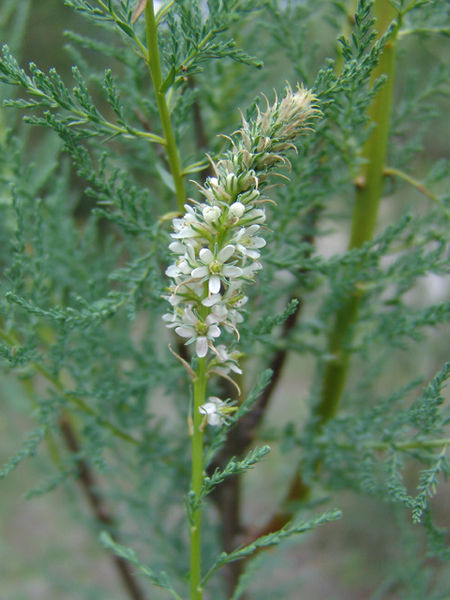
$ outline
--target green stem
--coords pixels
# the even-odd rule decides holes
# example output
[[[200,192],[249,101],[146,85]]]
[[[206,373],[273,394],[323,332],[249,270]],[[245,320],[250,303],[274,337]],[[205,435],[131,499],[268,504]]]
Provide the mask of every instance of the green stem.
[[[148,50],[148,64],[153,84],[165,140],[165,147],[174,183],[178,207],[180,211],[184,212],[184,206],[186,199],[184,181],[181,169],[179,157],[169,111],[164,91],[161,91],[162,83],[162,78],[160,58],[158,44],[158,39],[157,24],[154,11],[153,0],[148,0],[145,9],[146,31]]]
[[[395,48],[396,31],[393,37],[385,46],[379,63],[372,73],[372,83],[385,75],[387,79],[378,91],[369,108],[369,117],[372,130],[362,150],[362,157],[365,161],[357,182],[349,249],[356,248],[371,240],[374,234],[383,184],[383,172],[385,165],[394,82]],[[351,330],[356,322],[363,291],[356,286],[336,314],[335,321],[328,339],[328,352],[331,356],[324,369],[319,399],[313,414],[316,419],[316,433],[320,433],[327,421],[334,417],[338,409],[346,383],[350,362],[350,354],[346,346],[351,334]],[[303,479],[300,466],[293,477],[290,487],[281,508],[257,534],[262,535],[281,529],[293,516],[291,507],[294,502],[304,501],[310,497],[311,487]],[[376,25],[380,35],[384,33],[397,14],[389,0],[375,0],[374,11],[377,21]],[[317,461],[316,468],[321,464]]]
[[[192,462],[191,489],[195,496],[194,501],[196,502],[199,497],[202,488],[203,480],[203,418],[198,408],[204,403],[205,399],[207,381],[206,372],[206,358],[199,358],[194,385],[193,422],[193,428],[191,442]],[[201,600],[203,593],[203,589],[201,585],[201,509],[200,506],[193,511],[190,532],[190,578],[191,600]]]
[[[372,83],[383,76],[387,78],[373,100],[369,110],[370,122],[373,128],[362,150],[363,166],[357,181],[349,249],[357,248],[373,238],[383,189],[383,180],[389,133],[390,117],[393,95],[395,59],[395,39],[391,39],[385,46],[379,63],[372,73]],[[362,291],[356,287],[337,313],[334,326],[329,337],[328,350],[332,358],[327,364],[324,371],[320,400],[316,408],[319,429],[326,422],[335,415],[340,402],[347,378],[350,361],[350,355],[345,346],[352,328],[357,320],[360,303],[363,295]],[[376,0],[374,8],[378,30],[381,35],[396,15],[396,11],[388,0]]]

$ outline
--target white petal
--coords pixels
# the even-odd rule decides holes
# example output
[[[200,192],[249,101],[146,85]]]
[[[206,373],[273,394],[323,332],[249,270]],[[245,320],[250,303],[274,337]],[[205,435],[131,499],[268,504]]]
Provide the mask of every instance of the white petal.
[[[168,249],[172,252],[176,254],[184,254],[186,248],[181,242],[175,241],[170,243]]]
[[[219,397],[215,396],[210,396],[208,399],[209,402],[214,404],[216,408],[217,407],[218,407],[224,404],[224,403]]]
[[[198,235],[199,234],[188,226],[186,226],[181,229],[178,233],[172,234],[171,235],[172,238],[176,239],[180,239],[193,237],[197,237]]]
[[[208,341],[206,337],[202,336],[203,337],[198,337],[196,341],[196,352],[199,357],[202,358],[206,356],[208,349]]]
[[[174,218],[172,222],[173,227],[178,231],[184,226],[184,220],[181,218]]]
[[[229,355],[226,348],[225,344],[221,344],[217,346],[216,345],[216,349],[219,360],[224,362],[225,361],[229,359]]]
[[[199,407],[199,413],[209,415],[215,413],[217,408],[217,407],[215,403],[211,402],[207,402]]]
[[[222,300],[222,296],[219,294],[213,294],[203,300],[202,301],[202,305],[209,307],[213,306],[214,305]]]
[[[263,238],[256,236],[252,238],[251,237],[250,243],[249,245],[253,248],[261,248],[265,246],[266,245],[266,241]]]
[[[246,255],[251,258],[256,260],[257,259],[260,257],[260,252],[256,250],[247,249],[246,251]]]
[[[202,278],[208,275],[209,272],[207,267],[205,266],[201,266],[203,267],[198,267],[194,269],[193,269],[191,274],[193,278]]]
[[[240,267],[229,265],[231,266],[224,266],[223,269],[223,274],[227,277],[235,278],[240,276],[244,273]]]
[[[171,305],[173,306],[177,306],[182,300],[182,298],[176,294],[172,294],[169,298],[168,300]]]
[[[192,328],[184,326],[180,326],[175,329],[175,331],[180,337],[189,338],[193,337],[195,334],[194,330]]]
[[[243,227],[234,235],[233,240],[237,242],[238,241],[246,234],[246,229],[247,228]]]
[[[198,319],[190,308],[186,308],[183,315],[182,319],[185,324],[191,325],[195,325],[198,321]]]
[[[260,228],[260,226],[256,224],[251,224],[246,230],[246,231],[249,236],[253,236]]]
[[[213,307],[213,313],[212,313],[219,321],[219,322],[224,320],[227,316],[228,315],[228,311],[226,307],[222,304],[218,304],[214,306]]]
[[[209,280],[209,292],[212,294],[217,294],[220,290],[221,286],[221,282],[220,277],[216,276],[212,276]]]
[[[220,328],[216,325],[211,325],[208,330],[208,336],[211,340],[211,338],[215,338],[220,336],[221,332]]]
[[[210,249],[206,248],[202,248],[199,253],[199,257],[202,262],[207,265],[208,265],[213,261],[214,257],[214,256]]]
[[[195,252],[193,247],[190,242],[186,242],[187,257],[191,262],[195,263]]]
[[[208,416],[207,419],[209,425],[214,426],[220,426],[223,422],[223,418],[220,414],[216,413],[213,414]]]
[[[207,324],[210,326],[218,323],[218,320],[214,313],[210,313],[206,318],[205,320],[206,324]]]
[[[233,254],[235,250],[235,246],[234,246],[230,244],[220,250],[217,257],[218,261],[222,263],[226,262]]]
[[[175,264],[174,266],[173,264],[166,268],[165,273],[168,277],[175,278],[180,275],[180,273],[179,269]]]
[[[181,260],[178,266],[178,267],[181,272],[186,275],[190,275],[191,271],[191,268],[186,260]]]

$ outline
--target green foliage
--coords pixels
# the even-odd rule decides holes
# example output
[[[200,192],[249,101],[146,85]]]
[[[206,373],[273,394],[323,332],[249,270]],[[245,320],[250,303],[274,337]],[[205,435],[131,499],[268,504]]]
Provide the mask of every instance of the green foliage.
[[[274,87],[281,96],[286,81],[304,83],[317,95],[320,115],[290,155],[290,173],[263,191],[270,199],[261,270],[249,296],[238,342],[232,332],[223,337],[239,351],[241,397],[227,379],[210,378],[208,391],[236,405],[223,428],[206,427],[204,460],[207,471],[199,497],[189,491],[190,380],[185,365],[195,368],[191,346],[187,350],[165,329],[161,316],[167,309],[169,223],[178,211],[159,109],[149,74],[144,15],[134,20],[135,0],[65,0],[77,15],[66,34],[73,70],[41,68],[39,57],[25,66],[25,40],[33,35],[29,2],[2,1],[0,8],[0,27],[4,44],[0,61],[0,363],[5,420],[0,422],[7,452],[0,478],[7,487],[10,473],[30,456],[43,467],[27,495],[50,503],[54,492],[82,485],[80,464],[93,476],[91,488],[111,509],[114,519],[100,523],[102,544],[156,587],[148,593],[184,598],[189,560],[187,535],[194,511],[204,509],[203,555],[208,558],[207,593],[216,599],[258,597],[253,587],[262,550],[288,539],[307,548],[317,526],[340,518],[339,510],[310,517],[305,512],[321,500],[343,507],[343,528],[353,521],[345,506],[349,496],[365,508],[377,503],[390,525],[376,532],[390,551],[388,565],[377,570],[373,598],[438,598],[446,598],[449,550],[439,510],[443,502],[440,487],[448,474],[448,317],[449,163],[443,157],[447,141],[439,124],[449,73],[440,52],[449,5],[443,0],[389,2],[397,16],[379,36],[375,10],[381,1],[360,0],[353,12],[348,1],[180,1],[163,3],[156,15],[162,71],[161,91],[169,110],[189,202],[202,202],[197,186],[207,173],[206,152],[216,161],[230,145],[221,138],[239,128],[239,107],[249,122],[257,116],[262,92],[272,101]],[[355,197],[366,161],[362,151],[376,126],[367,109],[388,78],[375,72],[392,43],[397,45],[395,88],[381,202],[375,235],[358,247],[347,249]],[[324,375],[336,358],[349,363],[338,405],[325,420],[320,412]],[[274,515],[291,521],[272,533],[253,536],[266,517],[251,487],[268,472],[264,493]],[[226,497],[242,475],[246,524],[230,518]],[[351,298],[359,303],[336,353],[329,341]],[[225,590],[215,571],[233,569],[249,556],[257,556],[233,573],[238,586]],[[370,587],[377,560],[368,559],[358,576]],[[289,497],[298,464],[305,496]],[[91,521],[82,520],[97,539],[99,515],[94,510]],[[20,442],[9,433],[8,419],[20,421]],[[288,496],[281,506],[270,488],[279,486]],[[67,417],[74,431],[74,446],[63,433]],[[275,577],[279,598],[289,594]],[[348,554],[366,554],[356,543]],[[9,381],[16,381],[14,392],[3,391]],[[312,532],[295,542],[295,533]],[[175,360],[168,343],[185,363]],[[151,568],[140,562],[135,547]],[[185,497],[188,526],[182,508]]]
[[[148,578],[154,586],[164,589],[175,599],[180,600],[180,596],[175,591],[171,585],[166,573],[162,572],[159,574],[154,573],[152,569],[142,564],[137,556],[136,552],[131,549],[119,544],[112,539],[111,535],[106,532],[102,532],[100,536],[100,540],[105,547],[112,551],[117,555],[125,559],[138,569],[138,571]]]
[[[342,517],[342,513],[338,510],[334,510],[325,513],[318,517],[313,518],[306,521],[302,521],[290,526],[283,528],[276,532],[260,537],[254,542],[246,546],[240,547],[230,553],[222,553],[208,570],[204,578],[204,583],[211,577],[214,572],[228,563],[236,561],[253,554],[260,549],[280,544],[282,540],[296,534],[301,534],[311,530],[322,524],[334,521]]]
[[[225,478],[247,470],[251,468],[261,460],[270,450],[270,446],[263,446],[260,448],[256,448],[248,453],[248,454],[244,459],[240,461],[235,458],[232,458],[223,470],[217,469],[214,472],[211,477],[207,477],[204,479],[201,497],[203,497],[210,493],[216,486],[223,482]]]

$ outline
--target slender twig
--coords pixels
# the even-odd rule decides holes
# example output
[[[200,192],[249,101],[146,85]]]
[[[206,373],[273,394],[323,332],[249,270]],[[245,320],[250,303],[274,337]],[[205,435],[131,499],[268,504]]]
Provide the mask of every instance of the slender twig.
[[[52,384],[55,388],[65,399],[69,401],[82,411],[92,416],[103,426],[108,429],[116,436],[127,442],[137,445],[141,443],[136,439],[116,426],[106,419],[77,395],[65,391],[65,387],[59,378],[54,376],[42,365],[32,360],[29,365],[36,371],[40,373],[46,380]],[[21,345],[18,339],[12,334],[0,329],[0,338],[11,346],[16,348]]]
[[[375,450],[386,451],[391,449],[398,450],[405,450],[426,448],[445,447],[450,446],[450,438],[439,438],[435,439],[425,440],[418,439],[404,440],[402,441],[394,440],[387,442],[372,440],[368,440],[362,443],[361,447]],[[357,447],[353,444],[339,443],[337,447],[344,449],[353,449]]]
[[[414,187],[423,194],[435,202],[439,201],[438,196],[429,190],[425,185],[408,174],[398,169],[389,167],[385,167],[383,171],[384,175],[393,177],[397,177],[405,181]]]
[[[80,446],[73,428],[67,415],[63,415],[59,420],[58,424],[63,438],[68,448],[73,454],[77,456],[76,461],[78,472],[78,481],[83,492],[86,497],[97,522],[106,527],[110,532],[114,540],[118,541],[116,536],[112,531],[116,522],[99,491],[99,487],[94,474],[85,460],[79,456],[80,452]],[[113,554],[110,556],[128,595],[133,600],[145,600],[144,592],[139,587],[136,577],[133,575],[130,563],[121,557]]]
[[[104,499],[100,493],[97,480],[88,463],[80,454],[80,445],[73,425],[70,420],[70,415],[66,414],[61,415],[58,421],[58,428],[67,447],[74,456],[78,475],[78,481],[81,490],[85,495],[97,522],[102,525],[107,527],[113,537],[117,540],[112,531],[116,521],[112,514],[106,505]],[[137,581],[134,577],[129,563],[122,558],[115,555],[109,555],[117,572],[119,577],[122,581],[128,596],[131,600],[145,600],[146,597],[140,588]],[[46,435],[46,440],[49,453],[56,466],[61,467],[62,460],[57,443],[49,431]],[[35,393],[32,378],[23,379],[23,384],[33,404],[37,405],[34,397]]]

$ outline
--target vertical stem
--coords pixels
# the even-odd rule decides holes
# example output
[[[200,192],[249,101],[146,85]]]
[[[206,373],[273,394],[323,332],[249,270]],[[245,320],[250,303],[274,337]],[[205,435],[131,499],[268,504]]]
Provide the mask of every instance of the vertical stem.
[[[194,385],[193,424],[193,429],[191,442],[192,462],[191,488],[195,496],[195,501],[199,496],[203,482],[203,432],[202,428],[203,418],[199,410],[205,399],[207,378],[206,377],[206,358],[199,358]],[[201,600],[203,593],[201,583],[201,507],[193,512],[190,533],[190,578],[191,600]]]
[[[379,63],[372,73],[372,83],[384,75],[387,79],[373,100],[369,108],[370,123],[373,128],[362,150],[362,156],[365,160],[356,186],[349,249],[359,247],[373,238],[383,186],[383,174],[387,149],[393,94],[395,67],[395,35],[385,46]],[[333,357],[327,364],[324,370],[318,405],[313,409],[316,419],[316,430],[320,431],[327,421],[334,417],[338,409],[346,382],[350,363],[350,354],[346,348],[351,329],[358,319],[359,306],[364,292],[356,287],[337,312],[333,328],[328,339],[328,351]],[[309,485],[303,481],[300,465],[292,480],[291,485],[281,508],[258,533],[255,537],[276,531],[285,525],[293,516],[290,506],[293,502],[304,501],[309,497],[311,490]],[[390,23],[396,16],[396,11],[388,0],[376,0],[374,10],[380,35],[384,33]]]
[[[362,150],[362,156],[365,160],[356,187],[349,249],[360,247],[373,238],[383,186],[383,172],[387,150],[394,83],[395,53],[395,39],[391,39],[385,46],[379,63],[372,73],[372,83],[384,75],[387,79],[378,91],[369,108],[370,122],[373,128]],[[320,400],[316,410],[319,427],[335,415],[340,402],[346,381],[351,357],[345,347],[351,329],[357,320],[362,294],[361,290],[355,289],[337,313],[334,326],[329,338],[328,351],[334,358],[327,363],[324,373]],[[391,21],[396,15],[396,11],[388,0],[376,0],[374,8],[379,34],[384,33]]]
[[[158,44],[158,38],[157,25],[154,12],[153,0],[148,0],[145,8],[146,34],[148,50],[148,55],[147,60],[153,84],[165,140],[165,146],[168,160],[174,183],[178,207],[182,212],[186,200],[184,180],[181,170],[180,161],[169,111],[166,100],[165,93],[161,91],[162,81],[161,65]]]

